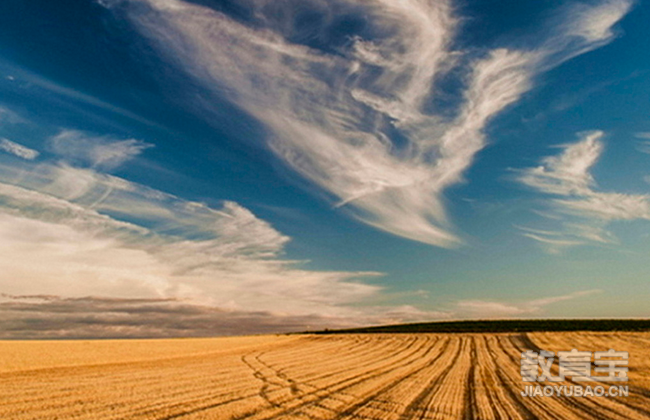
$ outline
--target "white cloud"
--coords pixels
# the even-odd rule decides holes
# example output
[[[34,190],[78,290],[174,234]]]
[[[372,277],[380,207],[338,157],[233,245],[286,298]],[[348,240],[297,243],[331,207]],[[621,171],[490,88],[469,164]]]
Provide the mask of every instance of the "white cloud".
[[[570,247],[595,243],[602,244],[613,244],[617,242],[616,238],[609,232],[600,226],[581,223],[572,223],[565,221],[562,225],[563,229],[558,231],[550,230],[533,229],[528,227],[518,226],[516,227],[522,231],[523,236],[534,240],[540,243],[549,253],[556,254]],[[559,220],[563,220],[563,217],[559,216]]]
[[[9,140],[3,137],[0,141],[0,149],[6,152],[14,155],[23,159],[32,160],[38,157],[39,153],[35,150],[26,147],[22,145]]]
[[[602,293],[602,290],[598,289],[594,289],[592,290],[580,291],[565,295],[542,298],[529,301],[526,304],[527,307],[531,308],[531,310],[538,310],[552,304],[563,301],[572,300],[578,298],[595,294]]]
[[[565,227],[567,231],[573,233],[577,237],[585,239],[592,242],[609,243],[616,243],[617,241],[613,235],[602,227],[578,223],[565,223]]]
[[[448,319],[452,317],[451,311],[428,311],[422,310],[410,305],[402,305],[395,307],[388,307],[384,306],[368,307],[364,308],[364,315],[360,314],[360,318],[356,322],[360,325],[388,325],[402,323],[429,322]]]
[[[477,59],[466,58],[452,47],[461,19],[455,15],[452,3],[445,1],[432,2],[375,0],[370,2],[348,1],[335,2],[338,13],[363,14],[376,37],[365,39],[355,33],[334,53],[311,48],[297,41],[303,34],[290,13],[276,13],[279,9],[297,6],[292,2],[278,4],[260,0],[242,2],[259,24],[257,29],[203,6],[175,0],[132,0],[150,7],[125,8],[136,27],[220,99],[225,95],[272,130],[269,147],[284,163],[330,195],[334,203],[365,223],[394,234],[433,245],[452,247],[461,242],[448,221],[443,202],[443,190],[461,181],[475,154],[485,146],[484,128],[488,121],[531,88],[534,75],[612,40],[612,26],[628,12],[631,2],[623,0],[565,9],[563,18],[551,25],[548,37],[527,49],[498,48]],[[437,94],[435,85],[454,68],[467,82],[456,115],[450,119],[448,109],[431,110],[428,105]],[[299,2],[302,9],[312,7],[328,18],[310,29],[312,36],[333,37],[331,4],[315,0]],[[108,8],[125,2],[103,2]]]
[[[506,303],[494,301],[480,300],[463,300],[456,303],[455,311],[458,316],[465,318],[503,318],[528,316],[542,314],[546,307],[555,303],[579,298],[603,292],[595,288],[594,290],[581,291],[570,294],[531,300],[518,303]]]
[[[566,208],[568,212],[580,215],[586,215],[590,217],[607,221],[614,220],[628,220],[643,219],[650,220],[650,196],[646,195],[637,195],[617,193],[607,193],[593,192],[579,200],[554,200],[558,205]]]
[[[81,131],[73,130],[63,130],[58,134],[50,139],[51,148],[53,152],[69,160],[90,165],[95,168],[112,169],[117,167],[137,156],[144,150],[154,145],[134,139],[128,139],[120,140],[110,136],[95,136]]]
[[[531,233],[524,233],[523,236],[533,239],[537,241],[551,245],[554,247],[561,247],[581,245],[586,242],[576,240],[558,239],[551,238]],[[551,235],[554,236],[555,232]]]
[[[465,300],[457,302],[457,310],[461,313],[466,314],[470,317],[480,318],[485,317],[498,317],[502,316],[507,317],[526,314],[526,310],[514,305],[497,302],[478,300]]]
[[[98,296],[103,298],[182,299],[189,305],[202,305],[243,314],[261,310],[277,320],[259,323],[259,332],[272,324],[282,330],[305,320],[320,325],[327,322],[334,326],[352,325],[350,320],[364,320],[369,323],[380,318],[380,309],[353,310],[349,305],[377,296],[381,291],[380,287],[364,284],[359,280],[380,274],[372,272],[309,271],[303,262],[283,259],[284,247],[290,239],[240,205],[227,201],[217,208],[186,200],[101,172],[139,152],[124,153],[109,166],[106,160],[94,160],[94,169],[73,166],[71,162],[96,156],[93,146],[114,145],[107,137],[91,138],[79,132],[65,131],[52,142],[63,160],[34,162],[24,160],[0,164],[0,270],[0,291],[14,295],[43,294],[61,296],[65,299]],[[64,148],[59,142],[71,140]],[[248,316],[251,323],[260,317]],[[89,149],[77,148],[81,143]]]
[[[2,253],[0,289],[11,294],[41,293],[77,297],[92,295],[99,296],[155,298],[160,297],[182,297],[214,306],[248,310],[252,309],[299,314],[342,314],[348,311],[343,305],[359,301],[378,292],[379,288],[351,281],[377,273],[321,272],[300,268],[300,263],[280,259],[284,245],[289,239],[239,205],[226,201],[221,209],[212,209],[198,203],[187,202],[168,195],[142,197],[143,190],[137,185],[129,184],[131,197],[120,197],[122,190],[113,190],[96,209],[109,209],[126,213],[133,207],[140,222],[153,227],[149,228],[118,220],[82,205],[86,196],[77,197],[75,203],[36,191],[0,183],[0,196],[4,204],[0,216],[0,249]],[[97,182],[85,195],[97,195],[106,187],[106,178],[96,174]],[[145,204],[159,211],[137,211]]]
[[[581,134],[581,140],[573,144],[563,146],[563,152],[559,155],[545,158],[540,166],[523,170],[518,177],[520,182],[543,193],[556,196],[550,202],[554,211],[565,216],[579,218],[579,223],[565,223],[565,232],[541,233],[526,229],[525,236],[553,246],[552,250],[562,247],[578,245],[591,242],[610,243],[615,241],[612,235],[603,228],[608,222],[619,220],[634,220],[641,219],[650,220],[650,196],[639,194],[628,194],[598,191],[590,170],[602,153],[604,147],[601,140],[604,135],[600,130]]]
[[[569,15],[574,24],[567,27],[567,33],[594,43],[605,42],[614,36],[613,26],[625,16],[630,10],[633,4],[633,1],[626,1],[606,0],[598,7],[593,7],[584,3],[579,3],[571,6]]]
[[[564,151],[561,155],[548,157],[544,159],[541,166],[524,171],[520,178],[521,182],[545,193],[559,195],[588,195],[594,182],[589,170],[596,162],[602,151],[603,145],[600,141],[604,134],[601,130],[584,133],[580,142],[564,147]]]

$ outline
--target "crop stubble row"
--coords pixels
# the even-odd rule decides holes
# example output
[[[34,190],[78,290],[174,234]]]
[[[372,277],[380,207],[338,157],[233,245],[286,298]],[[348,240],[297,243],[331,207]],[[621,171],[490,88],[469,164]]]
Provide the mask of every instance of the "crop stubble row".
[[[37,360],[48,349],[47,344],[30,345],[8,342],[0,342],[0,358],[11,354],[21,369],[5,364],[0,371],[0,419],[203,419],[238,420],[302,419],[306,420],[347,419],[387,420],[424,419],[650,419],[650,333],[535,333],[530,334],[389,334],[306,336],[214,339],[175,341],[140,341],[136,345],[155,348],[149,360],[141,350],[136,357],[116,353],[115,348],[128,353],[128,345],[109,343],[89,361],[83,341],[69,343],[70,351],[83,355],[78,363],[69,355],[30,367],[29,359]],[[524,384],[519,373],[520,352],[533,348],[555,351],[572,349],[599,351],[612,348],[630,352],[630,396],[617,398],[521,397]],[[568,381],[558,385],[573,385]]]

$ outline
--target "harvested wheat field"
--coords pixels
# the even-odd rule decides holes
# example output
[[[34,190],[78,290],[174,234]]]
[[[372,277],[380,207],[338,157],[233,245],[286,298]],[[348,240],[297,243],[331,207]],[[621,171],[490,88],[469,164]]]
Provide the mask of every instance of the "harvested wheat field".
[[[207,339],[72,341],[0,341],[0,419],[251,419],[396,419],[650,419],[650,333],[587,333],[570,333],[297,335]],[[525,398],[520,395],[526,383],[522,382],[519,369],[522,350],[538,348],[554,351],[572,349],[599,351],[611,348],[629,352],[629,396],[612,398],[554,396]]]

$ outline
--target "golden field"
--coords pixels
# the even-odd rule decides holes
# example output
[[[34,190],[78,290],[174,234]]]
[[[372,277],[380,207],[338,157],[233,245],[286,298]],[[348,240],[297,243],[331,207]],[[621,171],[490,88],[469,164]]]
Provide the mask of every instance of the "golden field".
[[[650,419],[650,333],[577,333],[483,334],[389,334],[269,336],[201,339],[145,340],[0,341],[0,419],[206,419],[229,420],[295,419],[314,420],[337,419],[614,419]],[[612,348],[630,353],[629,372],[629,397],[546,397],[524,398],[520,394],[529,383],[522,382],[519,370],[520,352],[533,346],[552,351],[573,349],[599,351]]]

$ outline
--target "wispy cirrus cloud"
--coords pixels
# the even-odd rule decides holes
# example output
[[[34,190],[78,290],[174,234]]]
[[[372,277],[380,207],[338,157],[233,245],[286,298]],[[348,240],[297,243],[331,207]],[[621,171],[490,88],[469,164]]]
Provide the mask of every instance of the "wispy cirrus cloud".
[[[382,320],[422,319],[435,314],[409,307],[402,308],[371,306],[355,310],[351,305],[376,297],[382,292],[380,287],[362,283],[363,279],[381,274],[374,272],[321,271],[307,269],[304,262],[285,259],[283,250],[290,239],[237,203],[226,201],[216,206],[186,200],[103,172],[137,157],[146,143],[133,140],[123,149],[123,140],[77,131],[65,131],[51,139],[50,146],[57,155],[33,161],[16,159],[0,164],[0,270],[0,291],[12,296],[49,295],[57,297],[26,304],[25,300],[9,298],[0,309],[9,334],[18,337],[155,336],[229,334],[237,321],[242,323],[240,333],[278,331],[373,323]],[[196,312],[195,329],[185,320],[181,329],[172,319],[179,310]],[[154,320],[136,315],[142,305],[158,308]],[[38,329],[28,328],[26,324],[40,318]],[[105,159],[104,148],[108,150],[109,160]]]
[[[581,141],[571,145],[565,146],[562,154],[545,158],[540,166],[525,170],[520,177],[521,182],[543,192],[563,196],[575,195],[579,196],[590,195],[594,181],[589,171],[599,158],[604,147],[600,139],[605,135],[600,130],[581,134]]]
[[[134,139],[119,139],[109,136],[97,136],[91,137],[86,133],[75,130],[62,130],[60,133],[50,139],[50,146],[53,152],[63,157],[68,161],[85,164],[106,170],[115,168],[130,160],[140,154],[145,150],[154,145]]]
[[[38,158],[39,152],[5,138],[0,138],[0,150],[4,151],[11,154],[24,159],[31,160]]]
[[[470,54],[454,49],[454,40],[461,27],[452,2],[391,1],[275,2],[260,0],[241,2],[250,12],[250,22],[242,22],[207,7],[178,0],[150,0],[116,1],[104,0],[100,3],[126,13],[137,28],[217,98],[225,96],[270,128],[269,149],[288,166],[331,196],[335,205],[345,209],[361,221],[393,234],[437,246],[452,247],[461,243],[447,217],[443,197],[445,189],[462,181],[464,173],[486,142],[483,130],[490,119],[518,100],[532,86],[535,76],[573,57],[608,43],[615,35],[612,28],[629,10],[633,2],[624,0],[569,6],[527,47],[503,47]],[[460,75],[464,90],[457,99],[460,105],[433,106],[442,79],[453,72]],[[367,29],[362,33],[341,33],[335,16],[363,16]],[[308,29],[303,28],[292,10],[309,10],[323,18]],[[308,42],[327,38],[335,48],[328,50]]]
[[[522,227],[525,236],[551,246],[550,250],[555,251],[562,247],[598,242],[605,243],[616,241],[614,237],[605,228],[608,223],[618,220],[632,220],[641,219],[650,220],[650,196],[641,194],[629,194],[597,191],[596,183],[591,174],[590,170],[602,154],[604,147],[602,140],[604,133],[600,130],[580,134],[581,140],[575,143],[563,146],[563,152],[559,155],[545,158],[540,166],[521,171],[518,178],[520,182],[538,191],[557,197],[550,199],[552,209],[564,218],[577,218],[577,222],[565,222],[563,231],[543,231]]]
[[[219,307],[232,308],[256,308],[261,310],[308,314],[347,311],[337,306],[359,301],[378,292],[379,288],[352,281],[377,273],[321,272],[300,268],[301,263],[282,259],[283,247],[289,239],[236,203],[224,202],[221,208],[213,209],[200,203],[189,202],[117,179],[91,173],[95,184],[73,200],[58,198],[47,193],[1,183],[0,194],[3,204],[0,214],[0,248],[5,257],[0,264],[3,275],[0,286],[4,291],[15,294],[41,293],[70,296],[96,295],[100,296],[181,297]],[[134,223],[121,220],[124,214],[139,221]]]
[[[559,302],[572,300],[600,293],[603,291],[596,288],[592,290],[580,291],[569,294],[530,300],[517,303],[506,303],[497,301],[479,300],[463,300],[456,303],[455,311],[462,317],[467,318],[502,318],[521,317],[538,315],[542,315],[546,307]]]
[[[637,144],[637,150],[643,153],[645,153],[650,154],[650,132],[637,132],[639,133],[635,133],[635,137],[639,139],[641,139]]]
[[[595,7],[591,4],[581,2],[577,2],[568,6],[565,21],[561,23],[563,30],[567,36],[562,42],[570,43],[576,40],[569,39],[571,36],[579,38],[591,43],[606,43],[615,35],[614,26],[621,18],[629,12],[634,3],[629,1],[606,0],[601,2]],[[581,53],[585,48],[589,49],[592,46],[588,46],[576,44],[574,47],[576,52]]]
[[[0,123],[7,124],[18,124],[25,121],[24,119],[14,112],[6,107],[0,106]]]
[[[130,111],[101,100],[96,97],[47,78],[40,74],[31,71],[16,64],[0,59],[0,72],[10,73],[10,76],[5,77],[6,82],[3,87],[22,97],[32,98],[39,101],[55,101],[58,106],[67,108],[109,125],[116,125],[120,119],[139,123],[151,127],[162,128],[160,125]],[[29,124],[29,118],[0,105],[0,123],[8,123],[12,124],[23,123]],[[118,119],[104,119],[100,114],[108,114]]]

